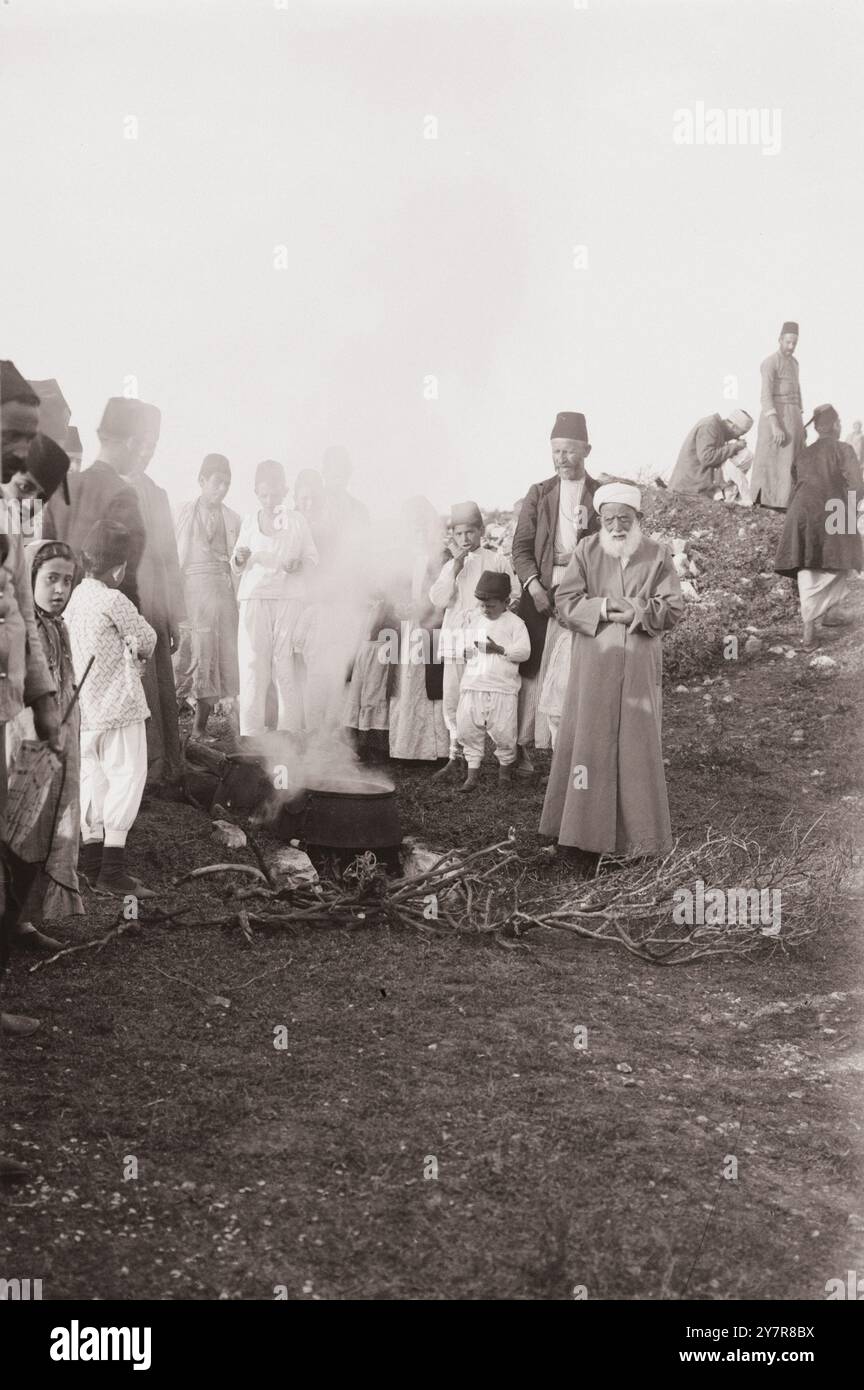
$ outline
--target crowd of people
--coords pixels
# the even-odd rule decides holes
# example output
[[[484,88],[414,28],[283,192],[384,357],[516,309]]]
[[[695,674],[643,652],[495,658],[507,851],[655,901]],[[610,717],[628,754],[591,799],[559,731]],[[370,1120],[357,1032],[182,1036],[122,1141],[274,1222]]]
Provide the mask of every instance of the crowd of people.
[[[661,638],[685,613],[680,581],[668,549],[642,532],[641,488],[629,481],[585,470],[591,448],[584,414],[561,411],[550,430],[553,475],[531,485],[492,544],[476,502],[454,503],[448,523],[419,495],[401,504],[395,542],[382,545],[365,508],[349,491],[351,462],[343,447],[327,449],[319,469],[303,469],[289,488],[283,464],[268,458],[255,471],[256,509],[242,518],[225,503],[233,480],[228,458],[212,452],[200,464],[197,495],[172,512],[167,495],[146,473],[160,440],[161,415],[155,405],[111,397],[98,427],[99,457],[83,470],[80,440],[57,382],[25,380],[11,361],[1,362],[2,486],[0,513],[0,787],[5,807],[8,777],[34,742],[50,750],[55,781],[38,814],[51,821],[38,856],[19,853],[4,830],[0,973],[12,949],[57,950],[62,944],[42,928],[85,910],[82,892],[153,897],[154,889],[129,873],[124,851],[148,781],[169,785],[182,777],[188,739],[207,741],[215,706],[227,710],[238,745],[256,751],[273,735],[291,752],[351,730],[359,756],[427,761],[436,783],[452,782],[468,795],[478,787],[488,740],[503,784],[535,775],[534,749],[553,749],[540,828],[592,867],[599,857],[662,854],[672,842],[661,742]],[[841,606],[850,573],[863,567],[858,517],[864,509],[860,444],[840,442],[840,417],[828,404],[803,423],[795,351],[798,325],[784,323],[777,351],[762,364],[762,409],[755,454],[748,463],[744,441],[753,419],[741,409],[700,420],[688,434],[667,486],[680,491],[786,511],[775,569],[797,579],[807,650],[817,645],[817,625],[850,621]],[[3,1012],[2,1032],[24,1036],[38,1021]],[[181,739],[181,711],[192,708],[192,729]],[[15,1163],[1,1160],[0,1176],[17,1176]],[[836,502],[853,499],[842,527]]]

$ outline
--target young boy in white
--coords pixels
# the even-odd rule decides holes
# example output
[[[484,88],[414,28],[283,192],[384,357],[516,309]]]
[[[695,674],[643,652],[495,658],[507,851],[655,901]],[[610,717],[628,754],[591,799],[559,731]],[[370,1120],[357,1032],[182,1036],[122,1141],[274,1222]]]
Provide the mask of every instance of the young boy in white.
[[[475,592],[478,607],[470,614],[466,636],[467,661],[461,685],[457,714],[457,733],[464,750],[468,773],[459,791],[470,792],[478,785],[487,732],[495,745],[495,755],[499,764],[499,782],[510,783],[516,758],[518,694],[521,680],[518,667],[530,654],[530,639],[527,627],[521,618],[509,610],[510,580],[508,574],[486,571],[480,577]]]
[[[440,636],[440,650],[443,662],[443,715],[450,736],[449,759],[445,767],[432,775],[434,781],[445,781],[462,773],[457,720],[460,687],[467,656],[465,637],[469,616],[475,609],[475,588],[483,572],[498,572],[506,576],[514,594],[519,593],[519,586],[507,557],[501,552],[481,545],[484,526],[482,515],[476,503],[471,501],[452,506],[451,520],[457,551],[453,559],[446,562],[429,592],[430,603],[445,610]]]
[[[65,612],[76,678],[79,684],[91,656],[95,661],[80,692],[81,732],[80,798],[83,847],[78,866],[99,891],[150,898],[154,893],[124,871],[125,839],[139,811],[147,774],[146,720],[150,715],[139,673],[155,648],[157,634],[118,587],[124,578],[130,540],[129,530],[116,523],[98,522],[88,534],[82,555],[85,577],[74,591]]]

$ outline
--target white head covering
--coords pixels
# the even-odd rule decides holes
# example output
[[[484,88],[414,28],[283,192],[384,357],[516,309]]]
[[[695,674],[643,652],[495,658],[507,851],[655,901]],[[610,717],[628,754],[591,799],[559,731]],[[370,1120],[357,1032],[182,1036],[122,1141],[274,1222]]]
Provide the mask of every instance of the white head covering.
[[[595,511],[599,514],[600,510],[605,503],[620,503],[628,505],[637,511],[641,511],[641,492],[637,486],[631,484],[617,483],[605,484],[597,488],[593,496],[593,504]]]
[[[749,413],[741,409],[735,409],[728,414],[725,418],[734,426],[746,432],[753,426],[753,418]]]

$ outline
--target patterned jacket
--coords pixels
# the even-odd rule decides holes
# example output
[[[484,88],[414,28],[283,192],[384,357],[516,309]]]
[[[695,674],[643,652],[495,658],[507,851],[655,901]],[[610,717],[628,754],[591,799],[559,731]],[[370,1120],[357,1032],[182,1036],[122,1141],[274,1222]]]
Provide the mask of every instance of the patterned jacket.
[[[80,695],[81,731],[103,731],[123,727],[146,719],[150,713],[144,693],[139,672],[140,663],[152,656],[158,635],[125,595],[91,577],[85,577],[72,594],[64,615],[70,638],[76,679],[79,683],[91,656],[96,659]]]

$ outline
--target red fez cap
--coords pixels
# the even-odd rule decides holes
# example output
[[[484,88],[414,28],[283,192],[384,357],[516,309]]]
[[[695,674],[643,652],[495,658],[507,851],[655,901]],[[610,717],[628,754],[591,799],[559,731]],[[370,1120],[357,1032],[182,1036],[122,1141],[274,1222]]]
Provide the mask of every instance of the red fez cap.
[[[111,397],[106,404],[98,430],[99,434],[121,439],[130,438],[138,433],[141,403],[137,398]]]
[[[28,382],[40,401],[39,422],[39,432],[49,437],[59,445],[63,445],[67,426],[71,417],[71,409],[66,400],[58,383],[54,378]]]
[[[31,405],[39,405],[39,398],[27,381],[23,378],[11,360],[1,360],[0,365],[0,403],[14,400]]]
[[[583,414],[576,412],[559,412],[550,434],[550,439],[559,438],[580,441],[588,444],[588,437],[586,420]]]

